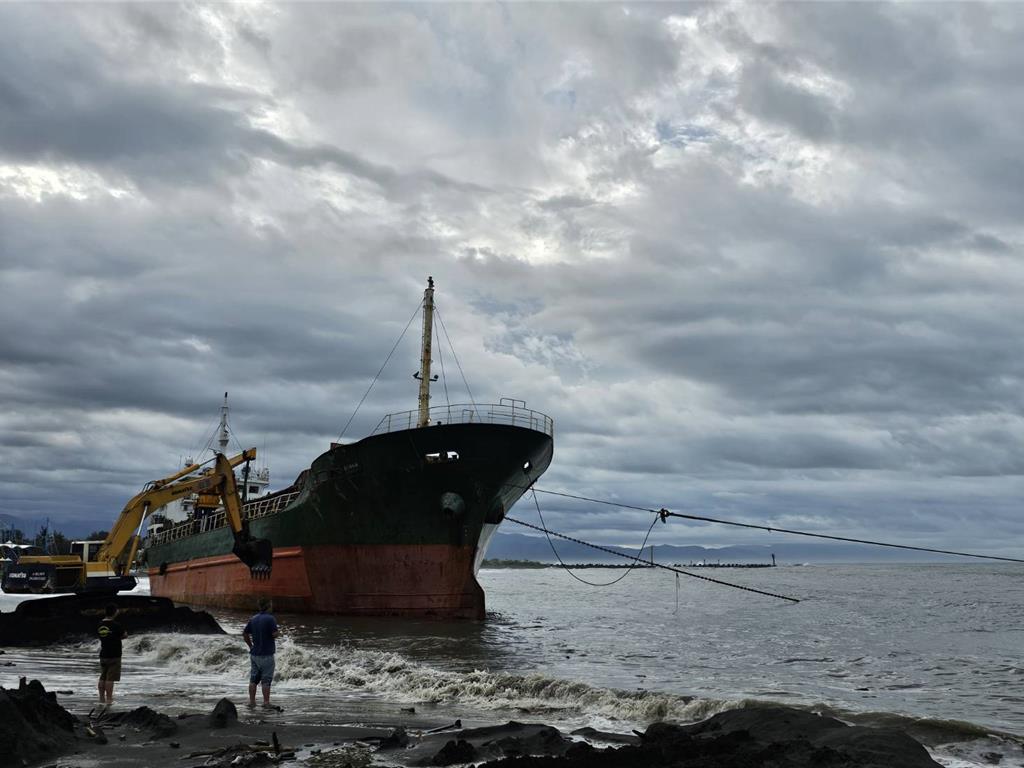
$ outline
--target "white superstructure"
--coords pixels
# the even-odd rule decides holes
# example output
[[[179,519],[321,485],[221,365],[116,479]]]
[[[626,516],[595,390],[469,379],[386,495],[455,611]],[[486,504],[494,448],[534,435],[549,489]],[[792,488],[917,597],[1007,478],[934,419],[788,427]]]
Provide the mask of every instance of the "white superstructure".
[[[268,466],[250,467],[247,477],[245,470],[236,471],[236,482],[243,500],[247,501],[266,495],[270,482],[270,471]],[[206,448],[212,448],[215,435],[218,452],[227,455],[231,436],[231,431],[228,423],[229,409],[227,392],[225,392],[219,423],[214,433],[207,442]],[[168,520],[174,522],[185,520],[194,513],[197,498],[194,494],[166,505],[161,515]],[[181,466],[185,467],[195,463],[194,457],[187,456]],[[155,532],[152,525],[150,531]]]

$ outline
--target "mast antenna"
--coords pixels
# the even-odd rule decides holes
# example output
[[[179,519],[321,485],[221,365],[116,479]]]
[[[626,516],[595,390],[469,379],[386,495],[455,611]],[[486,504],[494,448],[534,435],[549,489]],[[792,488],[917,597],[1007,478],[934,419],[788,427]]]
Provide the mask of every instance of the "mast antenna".
[[[218,443],[220,447],[219,452],[226,455],[228,446],[230,441],[228,427],[228,413],[229,409],[228,402],[228,392],[225,392],[223,404],[221,410],[221,415],[218,436]]]

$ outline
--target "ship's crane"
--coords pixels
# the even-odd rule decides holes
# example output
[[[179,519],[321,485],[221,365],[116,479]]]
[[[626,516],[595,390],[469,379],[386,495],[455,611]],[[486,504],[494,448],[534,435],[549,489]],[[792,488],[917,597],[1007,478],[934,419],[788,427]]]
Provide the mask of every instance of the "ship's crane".
[[[253,578],[268,578],[271,572],[273,547],[269,540],[253,538],[244,519],[233,468],[256,457],[256,448],[251,448],[231,458],[217,452],[212,468],[202,471],[203,464],[191,464],[172,476],[150,483],[126,504],[104,541],[97,542],[75,542],[82,545],[82,554],[24,556],[9,568],[3,579],[2,590],[9,593],[113,593],[134,588],[136,581],[129,571],[138,551],[144,523],[152,513],[174,500],[193,493],[199,494],[200,498],[218,497],[223,504],[227,521],[234,535],[233,553],[248,566]]]

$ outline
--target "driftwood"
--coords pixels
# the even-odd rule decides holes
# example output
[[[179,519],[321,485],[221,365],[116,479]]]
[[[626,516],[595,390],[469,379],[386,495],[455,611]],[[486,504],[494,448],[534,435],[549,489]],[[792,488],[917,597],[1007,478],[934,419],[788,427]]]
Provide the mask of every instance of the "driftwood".
[[[262,740],[257,740],[253,744],[242,742],[221,748],[193,751],[180,759],[185,760],[191,760],[199,758],[207,758],[203,764],[204,768],[211,768],[237,764],[233,762],[240,756],[248,755],[254,757],[263,756],[271,762],[283,762],[295,759],[295,751],[282,749],[275,733],[274,746]],[[249,762],[242,761],[243,766]]]

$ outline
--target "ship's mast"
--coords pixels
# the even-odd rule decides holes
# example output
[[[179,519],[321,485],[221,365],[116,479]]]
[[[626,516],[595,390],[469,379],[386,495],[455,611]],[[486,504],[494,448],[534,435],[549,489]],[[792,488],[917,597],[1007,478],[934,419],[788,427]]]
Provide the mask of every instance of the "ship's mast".
[[[423,330],[421,352],[421,366],[419,378],[419,390],[418,405],[419,411],[417,427],[426,427],[429,422],[429,404],[430,396],[429,392],[431,379],[430,371],[431,357],[433,302],[434,285],[432,275],[428,280],[428,287],[424,290],[423,311]]]
[[[224,392],[224,401],[221,410],[221,415],[218,436],[218,443],[220,447],[220,453],[226,455],[229,442],[229,435],[227,422],[229,409],[228,404],[228,393]]]

